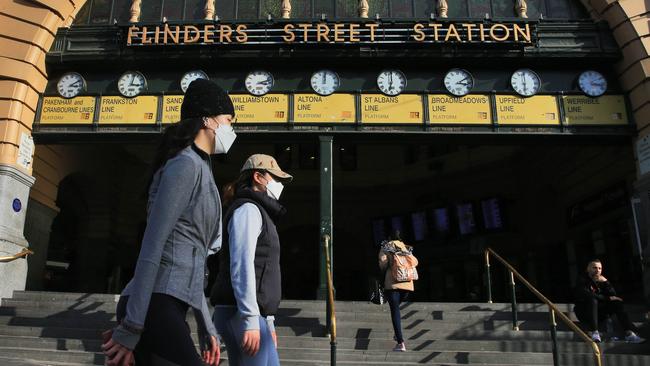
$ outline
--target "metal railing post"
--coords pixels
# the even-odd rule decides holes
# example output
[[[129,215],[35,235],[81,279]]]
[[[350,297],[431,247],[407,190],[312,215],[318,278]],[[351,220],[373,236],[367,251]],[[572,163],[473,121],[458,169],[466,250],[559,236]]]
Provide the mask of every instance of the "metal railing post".
[[[330,357],[331,357],[330,362],[332,366],[336,366],[336,352],[337,348],[336,331],[336,320],[334,300],[334,291],[332,277],[330,252],[329,247],[330,235],[323,235],[326,264],[327,288],[327,310],[328,330],[330,338],[330,344],[331,348]]]
[[[550,327],[552,343],[553,365],[555,366],[559,366],[559,358],[557,346],[557,325],[555,315],[555,311],[549,307],[550,323]]]
[[[487,249],[485,252],[486,273],[487,285],[487,289],[488,303],[492,303],[492,299],[491,280],[490,266],[489,257],[489,252]]]
[[[558,318],[581,339],[592,347],[594,358],[594,362],[596,366],[602,366],[602,354],[598,345],[566,315],[553,303],[536,289],[532,284],[516,271],[516,269],[490,248],[486,248],[486,260],[490,254],[509,271],[512,293],[513,325],[517,324],[517,316],[514,277],[515,277],[552,311],[550,320],[551,322],[551,335],[554,340],[554,346],[553,350],[554,360],[554,364],[557,365],[558,354],[556,342],[556,319]],[[517,326],[513,326],[514,330],[519,330]]]
[[[516,294],[514,276],[512,271],[509,271],[510,280],[511,292],[511,298],[512,316],[513,330],[517,331],[519,330],[518,323],[517,305],[516,298]]]

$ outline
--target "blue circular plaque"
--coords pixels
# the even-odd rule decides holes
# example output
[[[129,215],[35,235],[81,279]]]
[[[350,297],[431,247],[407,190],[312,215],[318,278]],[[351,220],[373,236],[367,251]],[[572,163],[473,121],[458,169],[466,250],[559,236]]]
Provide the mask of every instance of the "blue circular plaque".
[[[20,212],[20,211],[22,208],[22,204],[20,200],[21,199],[15,198],[12,205],[15,212]]]

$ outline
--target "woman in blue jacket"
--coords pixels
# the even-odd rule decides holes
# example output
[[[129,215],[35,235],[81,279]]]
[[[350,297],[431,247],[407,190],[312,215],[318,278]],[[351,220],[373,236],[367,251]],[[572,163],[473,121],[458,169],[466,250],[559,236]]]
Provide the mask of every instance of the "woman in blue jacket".
[[[256,154],[249,157],[242,167],[239,179],[224,190],[224,203],[228,208],[224,219],[225,227],[223,249],[219,254],[219,271],[211,295],[211,302],[215,305],[214,322],[227,347],[229,366],[274,366],[279,365],[276,334],[274,328],[274,316],[279,306],[281,295],[280,244],[276,226],[278,219],[285,213],[285,209],[278,201],[283,188],[283,183],[291,182],[292,176],[282,171],[273,157],[262,154]]]
[[[208,254],[219,250],[221,235],[221,202],[212,174],[210,154],[227,153],[236,136],[231,126],[235,112],[229,95],[214,82],[199,79],[191,83],[185,95],[181,110],[182,120],[166,129],[154,165],[154,173],[149,186],[147,223],[134,276],[123,291],[117,307],[118,326],[113,330],[110,338],[102,346],[108,365],[132,365],[135,359],[137,365],[177,365],[188,366],[217,365],[219,361],[219,348],[214,327],[211,321],[203,289],[205,261]],[[192,308],[198,327],[202,355],[198,355],[190,334],[190,330],[185,320],[187,311]]]

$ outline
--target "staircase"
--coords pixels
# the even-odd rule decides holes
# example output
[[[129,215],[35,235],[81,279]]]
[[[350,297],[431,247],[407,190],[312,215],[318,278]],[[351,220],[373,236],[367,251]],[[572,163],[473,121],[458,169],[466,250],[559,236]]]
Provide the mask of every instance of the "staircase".
[[[440,365],[553,365],[548,328],[548,315],[545,306],[537,304],[519,304],[519,331],[511,331],[510,304],[462,303],[408,303],[403,305],[402,313],[404,334],[408,351],[403,353],[390,351],[394,345],[388,305],[379,306],[363,302],[337,302],[338,346],[337,363],[343,365],[413,365],[417,364]],[[100,351],[100,332],[114,325],[114,312],[117,299],[114,295],[42,292],[15,292],[12,299],[3,299],[0,309],[0,366],[50,365],[104,365],[104,359]],[[324,302],[285,300],[276,321],[281,365],[329,365],[330,351],[329,340],[326,336]],[[622,342],[606,342],[601,344],[604,365],[637,366],[650,365],[650,343],[635,345]],[[560,365],[594,365],[590,347],[561,326],[558,332]],[[632,313],[632,319],[638,322],[642,320],[640,313]],[[187,318],[193,330],[197,329],[191,316]],[[570,305],[560,304],[560,309],[568,312]],[[227,355],[224,351],[222,365],[227,365]]]

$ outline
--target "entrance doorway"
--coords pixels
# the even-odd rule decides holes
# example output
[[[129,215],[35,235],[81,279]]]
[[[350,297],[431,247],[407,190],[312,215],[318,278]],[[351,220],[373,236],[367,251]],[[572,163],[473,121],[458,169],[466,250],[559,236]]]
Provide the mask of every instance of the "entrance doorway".
[[[628,300],[640,297],[638,254],[635,249],[629,194],[635,175],[632,150],[625,141],[544,141],[540,139],[490,142],[456,138],[387,138],[335,136],[333,160],[333,258],[336,293],[339,300],[367,300],[368,292],[378,274],[377,259],[378,245],[392,229],[399,229],[408,245],[413,245],[420,264],[414,301],[481,301],[485,299],[483,249],[490,246],[505,257],[554,301],[571,301],[571,285],[588,260],[596,256],[602,260],[609,278]],[[47,266],[42,288],[49,290],[118,293],[132,276],[145,224],[146,187],[155,150],[154,143],[73,145],[84,161],[80,169],[61,181],[56,204],[61,210],[52,227],[47,262],[65,265]],[[319,282],[319,207],[320,163],[318,138],[254,137],[243,135],[228,155],[213,158],[213,169],[218,187],[236,178],[245,158],[254,152],[274,155],[282,168],[294,175],[294,181],[284,189],[281,201],[289,209],[278,225],[282,246],[283,298],[288,299],[316,299]],[[493,275],[495,301],[507,300],[506,276],[495,267]]]

